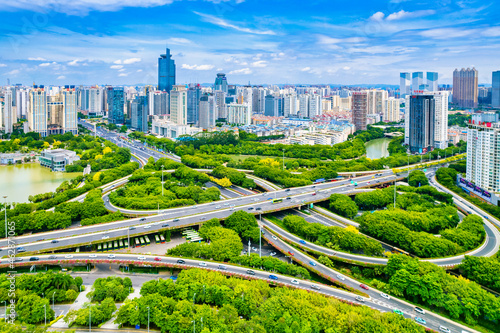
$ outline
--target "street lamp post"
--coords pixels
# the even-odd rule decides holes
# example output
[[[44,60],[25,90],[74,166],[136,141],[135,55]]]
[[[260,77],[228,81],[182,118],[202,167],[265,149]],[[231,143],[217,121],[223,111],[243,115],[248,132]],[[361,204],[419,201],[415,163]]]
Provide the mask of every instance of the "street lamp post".
[[[262,233],[262,229],[259,225],[259,256],[261,259],[261,241]]]
[[[394,208],[396,208],[396,178],[394,181]]]
[[[283,148],[283,171],[285,167],[284,156],[284,151],[285,151]]]
[[[162,198],[164,194],[163,195],[164,188],[164,184],[163,186],[164,182],[163,174],[164,170],[164,165],[161,166],[162,172]]]
[[[55,292],[54,290],[53,294],[52,299],[53,297],[53,309],[55,312],[54,298],[56,290]]]
[[[5,214],[5,237],[7,240],[8,236],[7,221],[7,202],[6,200],[7,196],[3,196],[5,204],[4,208]]]
[[[149,333],[150,319],[150,307],[149,306],[147,307],[148,313],[148,333]]]
[[[248,245],[248,256],[250,256],[251,250],[251,242],[249,238]]]
[[[193,333],[195,333],[195,320],[192,321],[193,325]]]
[[[7,310],[6,306],[7,302],[6,301],[2,301],[5,305],[5,321],[7,321]]]
[[[91,302],[89,305],[89,332],[91,332]]]
[[[42,305],[44,306],[44,313],[45,321],[44,325],[46,326],[46,318],[47,320],[46,313],[46,304]]]
[[[193,304],[195,304],[195,299],[196,293],[194,293],[193,298]]]

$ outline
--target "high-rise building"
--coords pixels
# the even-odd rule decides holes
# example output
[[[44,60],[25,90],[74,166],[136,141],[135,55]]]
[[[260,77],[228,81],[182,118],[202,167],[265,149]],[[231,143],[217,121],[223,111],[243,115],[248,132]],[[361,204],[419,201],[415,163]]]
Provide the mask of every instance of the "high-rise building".
[[[411,96],[407,96],[407,100],[409,100],[409,113],[407,113],[408,125],[408,143],[411,153],[425,153],[428,151],[432,150],[434,141],[434,129],[435,107],[435,100],[433,95],[413,95]]]
[[[308,117],[309,115],[309,94],[303,93],[305,94],[302,94],[298,95],[299,107],[298,116],[301,118]]]
[[[500,108],[500,71],[496,71],[492,73],[492,101],[491,103],[493,108]]]
[[[226,119],[227,117],[227,110],[225,101],[226,99],[226,93],[220,90],[218,91],[214,91],[214,96],[216,104],[217,115],[217,119]]]
[[[416,91],[423,90],[424,90],[425,87],[423,83],[423,72],[413,72],[412,75],[412,93]]]
[[[148,115],[149,111],[148,102],[148,96],[136,96],[134,100],[132,101],[131,106],[131,128],[137,131],[140,131],[145,133],[148,132]]]
[[[60,128],[59,134],[70,132],[74,134],[78,134],[78,124],[77,101],[77,93],[74,86],[65,85],[63,89],[60,90],[59,94],[62,98],[62,110],[58,112],[62,112],[62,121],[58,124]],[[49,104],[49,114],[51,109]]]
[[[469,124],[467,132],[467,153],[466,176],[467,180],[484,189],[496,192],[500,192],[500,125],[497,123],[481,122],[479,124],[472,120]]]
[[[264,113],[266,116],[277,117],[280,115],[280,111],[279,113],[280,107],[279,102],[279,98],[270,94],[265,97],[265,109]]]
[[[297,114],[297,97],[295,93],[291,93],[293,94],[288,94],[284,96],[284,117],[295,117]]]
[[[217,113],[215,99],[213,95],[204,94],[200,97],[199,106],[199,127],[205,129],[209,129],[214,127],[216,123],[216,117]]]
[[[478,102],[478,71],[474,68],[470,69],[470,68],[465,69],[463,68],[459,71],[457,68],[453,73],[453,102],[460,107],[465,108],[477,108]]]
[[[427,90],[430,91],[438,91],[438,73],[436,72],[427,72],[427,84],[426,82]]]
[[[201,88],[199,84],[189,84],[187,92],[187,124],[197,124],[199,120],[199,103],[202,92],[201,93]]]
[[[155,91],[150,91],[148,95],[149,113],[150,116],[154,116],[167,115],[169,112],[169,94],[165,91],[161,91],[157,90]]]
[[[227,95],[228,91],[228,85],[226,77],[224,73],[218,73],[216,77],[214,87],[214,91],[222,91],[226,93]]]
[[[104,107],[103,109],[104,94],[102,89],[98,87],[93,87],[89,89],[88,90],[88,106],[87,110],[89,115],[92,116],[100,117],[104,116]]]
[[[228,111],[228,115],[227,122],[231,124],[246,125],[251,125],[251,108],[248,104],[244,103],[245,104],[230,103],[227,107]]]
[[[158,60],[158,90],[163,91],[167,91],[169,94],[176,82],[176,69],[175,62],[172,58],[169,47],[167,48],[165,54],[161,54]]]
[[[43,137],[47,136],[47,97],[45,89],[43,85],[39,86],[35,86],[31,89],[30,94],[30,99],[28,117],[28,121],[29,131],[39,133]]]
[[[320,95],[316,94],[311,94],[309,98],[308,114],[308,118],[311,119],[322,114],[322,99]]]
[[[373,90],[369,90],[367,91],[368,95],[368,114],[375,114],[384,115],[385,113],[386,101],[388,98],[388,93],[386,90],[374,89]]]
[[[399,122],[400,120],[400,103],[399,99],[395,99],[394,97],[389,97],[386,101],[386,105],[384,117],[384,121],[389,122]]]
[[[403,98],[407,95],[411,94],[411,73],[405,72],[404,73],[400,73],[400,97]]]
[[[4,102],[2,116],[2,124],[4,129],[4,133],[12,133],[13,131],[13,126],[16,121],[17,121],[15,112],[14,112],[12,104],[12,92],[9,88],[4,91]]]
[[[361,91],[359,92],[354,92],[352,95],[352,113],[353,123],[355,126],[356,131],[365,130],[367,129],[367,125],[368,103],[368,93],[365,91]]]
[[[29,89],[20,88],[16,90],[16,97],[17,118],[20,119],[26,119],[27,114],[29,105]]]
[[[170,93],[170,118],[172,122],[178,125],[187,125],[187,90],[185,85],[174,85]]]
[[[125,113],[124,108],[125,96],[123,87],[108,87],[107,90],[108,115],[108,122],[115,124],[125,124]]]

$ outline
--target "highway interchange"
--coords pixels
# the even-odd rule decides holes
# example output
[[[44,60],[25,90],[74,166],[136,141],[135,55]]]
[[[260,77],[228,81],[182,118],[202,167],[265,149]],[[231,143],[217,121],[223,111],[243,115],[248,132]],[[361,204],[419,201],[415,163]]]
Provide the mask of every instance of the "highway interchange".
[[[371,174],[355,178],[358,187],[352,185],[350,180],[346,180],[265,193],[242,196],[221,201],[193,206],[156,211],[128,211],[127,213],[140,215],[149,214],[157,214],[128,220],[16,237],[16,242],[28,252],[37,253],[83,245],[99,243],[105,239],[109,240],[155,232],[167,228],[178,228],[184,226],[201,224],[206,220],[213,218],[224,219],[237,210],[243,210],[258,215],[269,212],[294,208],[327,199],[333,193],[349,193],[357,189],[385,182],[391,183],[403,177],[398,177],[389,170],[378,174],[373,179]],[[309,243],[299,244],[299,238],[283,230],[263,218],[260,222],[266,231],[262,236],[283,253],[294,253],[293,260],[315,271],[363,292],[368,295],[364,304],[380,311],[401,310],[405,316],[413,318],[417,315],[410,304],[394,298],[384,298],[379,291],[361,289],[358,282],[322,265],[283,241],[283,239],[305,248],[341,258],[375,264],[385,264],[387,259],[361,256],[329,249]],[[487,234],[484,244],[468,255],[491,256],[498,250],[500,234],[491,222],[498,223],[495,219],[476,207],[455,196],[455,204],[466,211],[473,212],[483,217]],[[98,129],[97,134],[108,140],[131,149],[132,153],[142,161],[146,161],[150,157],[157,159],[166,157],[180,162],[180,157],[173,155],[165,155],[145,147],[139,143],[130,143],[119,139],[117,134]],[[438,331],[440,325],[446,326],[453,332],[461,332],[464,328],[460,325],[429,312],[422,316],[427,322],[427,327]],[[345,300],[356,302],[354,294],[321,285],[321,292]],[[429,260],[439,265],[447,266],[459,264],[463,256]],[[104,191],[108,191],[104,196],[107,208],[113,210],[107,199],[110,191],[127,182],[125,178],[104,186]],[[311,282],[300,281],[298,286],[290,283],[293,278],[278,276],[279,282],[310,290]],[[106,254],[87,254],[75,254],[74,258],[93,260],[109,259]],[[199,261],[185,259],[186,265],[218,270],[218,263],[206,262],[206,266],[199,266]],[[134,255],[116,254],[113,260],[122,262],[137,261]],[[225,271],[246,275],[247,268],[226,265]],[[428,175],[433,185],[441,191],[450,192],[433,181],[434,170],[429,170]],[[179,258],[160,257],[161,262],[167,264],[175,264]],[[255,278],[269,279],[269,273],[254,270]],[[49,259],[49,255],[39,255],[40,260],[64,260],[63,255],[56,253],[57,259]],[[5,252],[7,244],[5,240],[0,240],[0,246]],[[281,203],[272,203],[272,199],[283,198]],[[155,257],[145,256],[147,261],[154,261]],[[1,264],[5,264],[7,259],[2,259]],[[278,236],[271,236],[270,231]],[[314,267],[309,263],[314,261]]]

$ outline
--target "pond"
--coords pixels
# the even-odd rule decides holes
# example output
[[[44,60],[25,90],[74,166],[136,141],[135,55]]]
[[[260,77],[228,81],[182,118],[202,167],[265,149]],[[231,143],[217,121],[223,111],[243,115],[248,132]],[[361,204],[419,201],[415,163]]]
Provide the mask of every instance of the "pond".
[[[383,157],[387,157],[389,156],[388,147],[389,144],[392,139],[390,138],[381,138],[373,140],[372,140],[364,144],[367,152],[366,154],[367,158],[374,159],[378,159]]]

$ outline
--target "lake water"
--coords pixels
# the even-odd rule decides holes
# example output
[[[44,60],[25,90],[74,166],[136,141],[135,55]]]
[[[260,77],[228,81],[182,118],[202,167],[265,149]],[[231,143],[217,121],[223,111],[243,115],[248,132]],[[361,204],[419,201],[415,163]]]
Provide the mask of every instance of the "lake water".
[[[74,173],[52,172],[47,168],[41,166],[37,163],[4,166],[0,166],[0,198],[3,204],[3,196],[8,195],[7,202],[28,202],[28,197],[31,195],[54,191],[62,182],[73,178],[82,173]]]
[[[366,154],[367,158],[374,159],[378,159],[383,157],[387,157],[389,156],[388,147],[389,144],[392,139],[390,138],[382,138],[378,139],[372,140],[366,143],[365,146],[367,152]]]

